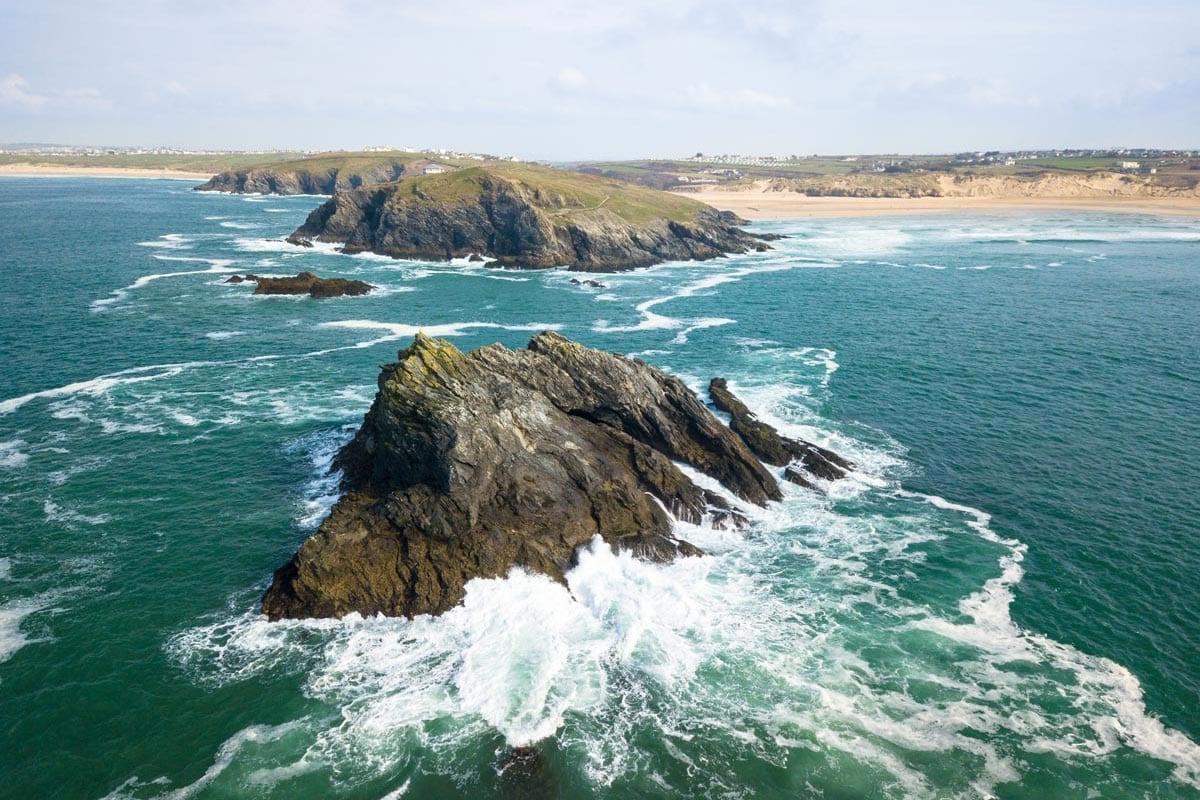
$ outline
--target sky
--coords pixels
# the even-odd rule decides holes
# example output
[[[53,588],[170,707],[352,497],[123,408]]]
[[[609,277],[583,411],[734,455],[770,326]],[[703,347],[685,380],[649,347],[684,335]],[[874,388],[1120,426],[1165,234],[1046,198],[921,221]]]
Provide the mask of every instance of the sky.
[[[498,3],[494,0],[241,0],[100,2],[0,0],[0,141],[238,149],[355,149],[374,146],[445,148],[553,160],[681,156],[696,152],[769,154],[932,153],[995,149],[1138,146],[1200,148],[1200,1],[1144,0],[1137,2],[1041,0],[904,0],[691,0]]]

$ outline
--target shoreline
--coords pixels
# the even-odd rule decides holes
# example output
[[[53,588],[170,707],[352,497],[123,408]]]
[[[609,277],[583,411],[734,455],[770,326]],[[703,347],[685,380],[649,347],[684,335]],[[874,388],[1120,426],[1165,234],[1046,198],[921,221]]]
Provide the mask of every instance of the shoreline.
[[[212,177],[212,173],[204,173],[181,170],[123,167],[95,167],[24,163],[19,164],[0,164],[0,177],[88,177],[111,178],[150,178],[205,181]]]
[[[1121,197],[1117,196],[1065,197],[983,196],[896,198],[811,197],[794,192],[775,192],[756,189],[727,190],[705,189],[677,194],[698,200],[723,211],[730,211],[751,221],[788,219],[969,213],[998,214],[1035,211],[1086,211],[1110,213],[1149,214],[1200,217],[1200,197]]]

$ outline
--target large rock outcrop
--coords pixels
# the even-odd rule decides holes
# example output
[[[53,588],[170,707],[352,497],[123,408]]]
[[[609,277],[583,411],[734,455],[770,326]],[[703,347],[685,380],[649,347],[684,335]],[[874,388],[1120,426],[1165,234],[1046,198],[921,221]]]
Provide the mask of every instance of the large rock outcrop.
[[[441,260],[481,253],[495,260],[491,266],[530,269],[566,266],[577,271],[610,272],[648,266],[670,260],[705,260],[733,253],[767,249],[763,239],[740,230],[738,217],[681,196],[583,174],[526,164],[514,165],[495,164],[438,175],[428,175],[354,191],[340,191],[312,213],[292,237],[342,243],[345,253],[368,251],[400,258]]]
[[[261,604],[267,617],[340,617],[348,613],[406,615],[443,612],[462,601],[465,585],[471,578],[503,576],[515,565],[562,580],[580,548],[598,535],[611,545],[657,561],[700,552],[673,535],[673,517],[697,523],[707,516],[718,526],[745,522],[719,495],[700,488],[675,465],[679,461],[716,479],[745,502],[762,505],[781,496],[777,482],[734,432],[719,421],[681,381],[639,361],[592,350],[549,331],[534,337],[524,351],[493,345],[465,354],[448,342],[419,335],[394,364],[383,366],[376,398],[355,438],[338,454],[335,464],[344,470],[344,494],[320,528],[276,574]]]

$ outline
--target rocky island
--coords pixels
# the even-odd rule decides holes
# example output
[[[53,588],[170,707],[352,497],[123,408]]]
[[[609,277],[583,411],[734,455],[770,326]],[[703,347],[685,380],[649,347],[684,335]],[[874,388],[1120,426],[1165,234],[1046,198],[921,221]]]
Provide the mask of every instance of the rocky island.
[[[465,583],[476,577],[501,577],[516,565],[563,581],[580,548],[599,536],[610,545],[656,561],[701,554],[697,547],[674,537],[674,519],[725,527],[745,525],[746,519],[722,495],[700,487],[675,464],[682,463],[716,480],[742,501],[761,506],[782,496],[775,478],[750,451],[745,436],[722,424],[681,381],[635,359],[592,350],[550,331],[535,336],[525,350],[510,350],[496,344],[464,354],[448,342],[420,335],[378,376],[379,391],[357,434],[338,454],[334,466],[343,470],[343,495],[319,529],[276,574],[261,603],[269,619],[343,616],[350,613],[395,615],[439,614],[463,601]],[[806,443],[788,441],[766,426],[754,432],[755,448],[796,450],[802,459],[790,466],[804,473]]]
[[[376,287],[363,281],[341,278],[323,278],[306,271],[293,276],[265,277],[249,274],[244,276],[234,275],[228,278],[224,283],[256,282],[255,295],[292,295],[307,294],[315,298],[325,298],[345,296],[359,296],[367,294]]]
[[[314,240],[340,243],[347,254],[367,251],[399,258],[445,260],[479,254],[492,259],[491,266],[524,269],[567,267],[575,271],[610,272],[648,266],[670,260],[701,260],[766,248],[765,240],[775,237],[753,235],[737,227],[744,221],[692,199],[615,180],[525,163],[489,162],[483,165],[339,192],[315,210],[290,238],[297,241]]]

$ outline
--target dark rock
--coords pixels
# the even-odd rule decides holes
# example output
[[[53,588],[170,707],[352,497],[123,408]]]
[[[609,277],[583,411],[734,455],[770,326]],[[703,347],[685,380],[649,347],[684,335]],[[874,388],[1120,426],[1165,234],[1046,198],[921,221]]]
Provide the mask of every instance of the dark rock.
[[[323,298],[345,296],[358,296],[368,294],[374,287],[362,281],[339,278],[322,278],[306,271],[293,276],[276,278],[266,277],[246,276],[246,280],[253,280],[257,282],[254,294],[269,295],[287,295],[308,294],[315,298]]]
[[[299,160],[293,163],[286,162],[263,167],[230,170],[217,175],[194,189],[200,191],[259,194],[298,195],[303,194],[330,195],[337,191],[369,186],[397,180],[405,176],[406,168],[404,162],[383,160],[364,168],[349,168],[345,166],[329,165],[329,159],[320,159],[324,164],[309,163]]]
[[[781,436],[775,428],[761,421],[729,390],[725,379],[713,378],[709,386],[709,393],[715,408],[731,415],[730,428],[740,436],[754,453],[765,462],[777,466],[786,466],[785,479],[810,488],[817,488],[811,481],[811,476],[830,481],[843,478],[855,465],[831,451],[808,442]]]
[[[471,253],[467,261],[474,263],[483,262],[486,260],[477,253]]]
[[[339,617],[349,613],[399,615],[438,614],[460,603],[470,578],[504,576],[515,565],[562,580],[580,548],[599,536],[611,546],[657,562],[700,551],[674,538],[672,517],[698,523],[708,513],[728,527],[745,521],[722,498],[697,486],[674,464],[680,461],[718,480],[743,500],[760,505],[782,496],[775,480],[731,430],[719,422],[680,380],[635,360],[586,348],[548,331],[534,337],[524,351],[491,345],[465,355],[448,342],[420,336],[380,373],[378,393],[357,434],[338,455],[334,464],[344,470],[343,496],[317,532],[276,575],[262,602],[267,617]]]
[[[556,771],[550,762],[536,746],[520,746],[510,749],[504,764],[499,768],[499,780],[502,800],[544,800],[561,796],[560,781]]]
[[[232,275],[224,281],[224,283],[231,284],[236,284],[244,282],[246,279],[239,275]]]
[[[499,268],[540,269],[565,266],[577,272],[614,272],[649,266],[669,260],[703,260],[760,249],[763,242],[732,224],[730,214],[678,196],[574,173],[524,165],[516,178],[500,167],[470,168],[447,175],[431,175],[354,191],[340,191],[313,212],[293,236],[343,244],[346,254],[368,251],[400,258],[444,260],[475,254],[488,255]],[[582,208],[577,197],[558,192],[562,184],[581,194],[608,193],[598,205]]]
[[[297,246],[308,248],[315,247],[311,240],[294,236],[289,236],[286,240],[287,243]]]
[[[570,283],[577,285],[601,289],[608,288],[605,284],[590,279],[580,280],[576,278],[572,278]]]

